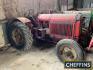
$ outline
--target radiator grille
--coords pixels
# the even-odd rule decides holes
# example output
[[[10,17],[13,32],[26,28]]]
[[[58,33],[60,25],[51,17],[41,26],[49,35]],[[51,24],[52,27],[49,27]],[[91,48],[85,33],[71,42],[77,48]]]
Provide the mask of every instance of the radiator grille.
[[[73,28],[72,24],[51,24],[50,26],[50,30],[52,34],[54,34],[66,36],[72,36],[72,28]]]

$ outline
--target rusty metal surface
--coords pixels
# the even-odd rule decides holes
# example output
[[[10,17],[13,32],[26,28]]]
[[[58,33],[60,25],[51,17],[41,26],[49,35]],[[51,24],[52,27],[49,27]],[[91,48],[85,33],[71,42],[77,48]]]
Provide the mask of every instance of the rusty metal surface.
[[[20,20],[22,23],[32,22],[30,20],[24,17],[20,17],[16,19]]]

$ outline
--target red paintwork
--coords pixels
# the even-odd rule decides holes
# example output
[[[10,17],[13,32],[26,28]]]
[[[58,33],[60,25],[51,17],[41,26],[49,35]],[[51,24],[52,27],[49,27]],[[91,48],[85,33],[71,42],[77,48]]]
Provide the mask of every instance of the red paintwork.
[[[50,19],[51,14],[39,14],[38,16],[38,20],[45,21],[49,21]]]
[[[79,41],[80,35],[80,30],[81,28],[80,27],[82,23],[81,24],[80,20],[76,21],[76,18],[77,14],[39,14],[37,18],[38,22],[38,24],[39,26],[34,29],[33,30],[32,34],[36,36],[35,37],[40,39],[44,39],[45,34],[48,34],[52,39],[53,37],[53,42],[56,42],[62,39],[74,39],[78,41]],[[30,20],[26,18],[22,17],[23,18],[17,18],[18,20],[24,23],[26,23],[26,25],[28,25],[31,30],[31,20]],[[93,37],[90,42],[89,47],[90,49],[93,45]],[[45,24],[50,25],[46,28],[43,28],[42,25],[47,25]],[[38,34],[39,31],[41,34],[41,38]]]
[[[80,21],[77,21],[74,28],[74,35],[73,33],[74,37],[76,37],[78,40],[80,33],[80,29],[79,31],[80,27]]]
[[[60,14],[56,13],[58,14],[39,14],[38,17],[37,16],[34,20],[30,17],[31,18],[27,17],[29,18],[22,17],[16,18],[16,20],[21,22],[28,26],[31,31],[32,35],[33,33],[33,38],[37,39],[46,40],[53,43],[57,43],[59,41],[63,39],[73,39],[77,41],[82,47],[82,42],[85,40],[86,41],[84,36],[87,34],[84,34],[81,30],[81,32],[79,31],[83,28],[81,28],[82,24],[81,20],[80,22],[81,16],[82,15],[78,16],[80,15],[76,16],[78,15],[76,14],[71,13],[73,14]],[[89,46],[88,47],[90,50],[92,46],[93,48],[93,37],[90,42],[90,40],[89,38],[90,43],[88,42],[87,42]],[[89,33],[90,34],[91,31],[90,32],[86,31],[85,32],[85,33]],[[93,28],[93,25],[90,26]],[[78,18],[76,21],[76,17]],[[90,28],[88,29],[92,30]]]
[[[41,14],[38,16],[38,20],[45,21],[55,22],[64,21],[73,21],[71,22],[75,21],[76,14]]]
[[[93,47],[93,37],[90,42],[88,48],[89,46],[89,49]]]
[[[79,34],[80,22],[76,22],[76,18],[77,14],[39,14],[38,19],[40,21],[44,21],[42,22],[47,21],[49,22],[49,32],[51,36],[59,40],[65,38],[74,38],[74,37],[78,38],[79,36]],[[65,33],[65,32],[67,33],[63,35],[63,34],[60,33]]]
[[[50,24],[49,28],[50,28],[50,35],[54,36],[55,38],[57,38],[59,41],[60,39],[70,38],[70,39],[73,38],[73,34],[71,33],[72,30],[69,30],[69,27],[67,27],[66,29],[63,23],[63,25],[58,25],[58,24]],[[63,33],[66,32],[66,34]],[[63,34],[61,34],[62,32]],[[65,28],[65,29],[64,28]]]
[[[76,21],[76,18],[77,14],[39,14],[38,18],[36,18],[40,21],[42,21],[45,23],[38,23],[39,25],[42,24],[42,25],[47,24],[45,22],[48,21],[49,23],[48,22],[49,26],[49,27],[45,29],[40,29],[34,31],[34,32],[37,38],[38,37],[42,39],[42,37],[39,37],[38,34],[38,30],[40,31],[41,30],[42,35],[44,38],[43,34],[44,36],[46,31],[46,34],[50,35],[51,37],[55,38],[54,42],[58,41],[62,39],[67,39],[65,38],[70,39],[76,39],[78,41],[79,40],[80,32],[80,23],[81,25],[80,20],[78,21]],[[31,28],[31,20],[30,20],[26,18],[22,17],[20,18],[16,18],[23,23],[25,23],[28,27],[29,25],[30,30]],[[89,46],[89,48],[91,48],[93,44],[93,39],[91,39]]]
[[[66,14],[65,15],[61,14],[60,15],[58,14],[56,15],[52,15],[51,19],[50,17],[50,22],[49,26],[51,35],[54,36],[54,37],[60,39],[58,40],[65,38],[70,38],[70,39],[75,37],[75,36],[79,36],[79,28],[80,22],[77,22],[76,24],[75,19],[76,15],[75,14],[71,15],[73,14],[70,15]],[[64,31],[67,33],[63,35],[59,33],[65,32]],[[71,26],[71,27],[70,28],[70,26]],[[78,38],[79,37],[77,37],[77,38]]]

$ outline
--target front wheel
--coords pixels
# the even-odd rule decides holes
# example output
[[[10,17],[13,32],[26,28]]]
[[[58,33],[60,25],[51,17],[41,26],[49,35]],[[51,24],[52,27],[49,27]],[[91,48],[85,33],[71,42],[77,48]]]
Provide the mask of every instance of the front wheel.
[[[76,61],[83,60],[84,56],[84,53],[80,46],[76,41],[69,39],[65,39],[60,41],[59,41],[56,46],[57,48],[57,55],[59,59],[63,62],[68,61]]]

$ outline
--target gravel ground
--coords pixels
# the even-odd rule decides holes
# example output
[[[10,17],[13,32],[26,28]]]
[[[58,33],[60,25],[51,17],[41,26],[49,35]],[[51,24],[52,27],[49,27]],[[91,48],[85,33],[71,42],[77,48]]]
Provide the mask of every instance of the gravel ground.
[[[24,53],[26,52],[20,52],[16,50],[11,48],[5,52],[1,53],[0,54],[0,70],[73,70],[71,69],[64,69],[64,65],[60,62],[56,55],[56,52],[55,47],[47,48],[43,49],[35,47],[36,48],[31,48],[33,49],[29,52]],[[93,60],[92,57],[93,59],[93,54],[88,54],[88,58],[86,59],[91,60]],[[77,69],[72,69],[75,70]]]

